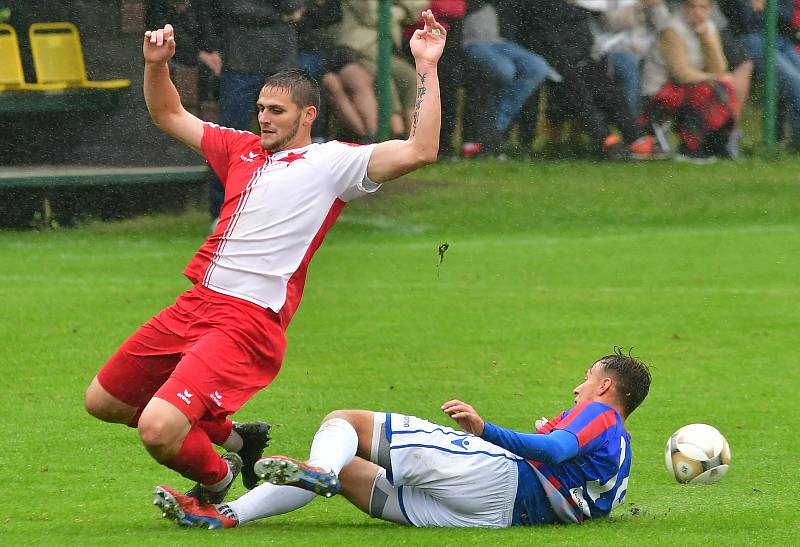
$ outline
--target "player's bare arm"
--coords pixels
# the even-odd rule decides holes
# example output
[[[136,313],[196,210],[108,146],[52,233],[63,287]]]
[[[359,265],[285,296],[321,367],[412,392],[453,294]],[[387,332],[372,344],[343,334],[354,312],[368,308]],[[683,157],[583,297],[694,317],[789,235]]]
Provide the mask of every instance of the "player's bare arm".
[[[415,60],[417,76],[417,95],[412,124],[407,140],[391,140],[376,145],[368,166],[368,177],[374,182],[386,182],[413,171],[422,166],[435,162],[438,154],[441,114],[440,95],[437,66],[445,45],[446,32],[443,26],[437,22],[429,9],[421,13],[425,28],[416,30],[410,42],[411,50]]]
[[[167,134],[176,138],[199,153],[203,131],[203,121],[186,111],[181,102],[180,97],[170,77],[168,63],[175,53],[175,42],[174,29],[169,23],[162,28],[144,33],[143,54],[145,63],[144,76],[144,97],[151,117],[156,125]]]
[[[459,400],[452,400],[443,404],[441,408],[443,412],[456,421],[461,429],[469,433],[480,436],[484,432],[485,422],[472,406]]]

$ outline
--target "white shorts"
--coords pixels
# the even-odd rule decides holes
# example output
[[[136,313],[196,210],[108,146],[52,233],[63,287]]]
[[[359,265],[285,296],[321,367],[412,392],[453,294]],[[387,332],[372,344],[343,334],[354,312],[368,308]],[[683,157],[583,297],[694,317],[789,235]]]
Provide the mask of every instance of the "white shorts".
[[[372,497],[390,498],[388,506],[398,505],[405,520],[418,527],[507,527],[511,525],[518,480],[517,456],[476,436],[423,420],[412,416],[376,413],[374,435],[371,460],[386,468],[389,482],[379,476]],[[380,518],[402,522],[398,515],[372,513]]]

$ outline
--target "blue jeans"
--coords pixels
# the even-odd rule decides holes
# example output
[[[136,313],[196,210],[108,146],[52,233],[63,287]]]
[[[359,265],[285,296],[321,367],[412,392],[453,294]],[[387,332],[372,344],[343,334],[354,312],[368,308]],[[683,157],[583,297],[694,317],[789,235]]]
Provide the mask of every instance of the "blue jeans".
[[[470,44],[465,49],[466,55],[482,65],[494,76],[498,84],[495,127],[498,132],[503,133],[509,129],[532,93],[542,84],[551,68],[543,58],[512,42],[503,41],[501,42],[481,42]]]
[[[321,53],[315,52],[300,52],[298,62],[299,67],[312,75],[312,76],[319,81],[328,72],[325,59]]]
[[[614,79],[622,86],[625,102],[628,107],[632,117],[635,119],[640,115],[641,101],[640,83],[641,77],[640,68],[641,56],[632,52],[622,51],[615,51],[608,54],[608,57],[614,73]]]
[[[251,130],[253,117],[256,110],[256,103],[258,95],[265,80],[265,76],[259,74],[245,73],[230,71],[224,71],[220,76],[220,125],[242,130]]]
[[[793,142],[800,143],[800,58],[793,48],[791,43],[783,37],[776,37],[776,68],[779,91],[785,96],[788,102],[788,112]],[[764,57],[764,36],[759,33],[743,34],[739,38],[754,62],[756,72],[759,77],[763,79],[765,66]]]

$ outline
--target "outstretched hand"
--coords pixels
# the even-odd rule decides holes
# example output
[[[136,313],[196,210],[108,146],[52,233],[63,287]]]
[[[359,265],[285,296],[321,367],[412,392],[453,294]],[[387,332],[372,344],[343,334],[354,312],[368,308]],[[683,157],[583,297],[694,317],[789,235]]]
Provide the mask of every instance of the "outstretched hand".
[[[417,62],[425,62],[434,64],[438,63],[443,51],[446,40],[446,29],[439,23],[438,23],[430,10],[426,10],[421,13],[421,17],[425,28],[416,30],[410,40],[410,47],[412,54]]]
[[[485,422],[477,413],[472,406],[459,400],[452,400],[443,404],[441,408],[445,414],[447,414],[456,421],[461,429],[469,433],[480,436],[483,433]]]
[[[171,24],[166,24],[163,28],[152,31],[146,31],[144,35],[143,50],[144,62],[153,64],[162,63],[166,63],[174,56],[176,47],[174,36],[174,30]]]

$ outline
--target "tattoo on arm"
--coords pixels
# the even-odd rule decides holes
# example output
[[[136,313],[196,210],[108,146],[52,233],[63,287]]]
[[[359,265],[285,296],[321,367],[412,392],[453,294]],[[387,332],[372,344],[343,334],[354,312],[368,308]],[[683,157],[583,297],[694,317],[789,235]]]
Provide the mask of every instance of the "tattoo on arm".
[[[410,134],[412,138],[415,134],[418,123],[420,110],[423,100],[423,98],[427,91],[427,89],[425,86],[425,81],[427,77],[427,74],[422,74],[418,73],[418,75],[420,82],[419,86],[417,88],[417,94],[414,113],[413,116],[412,126]]]

